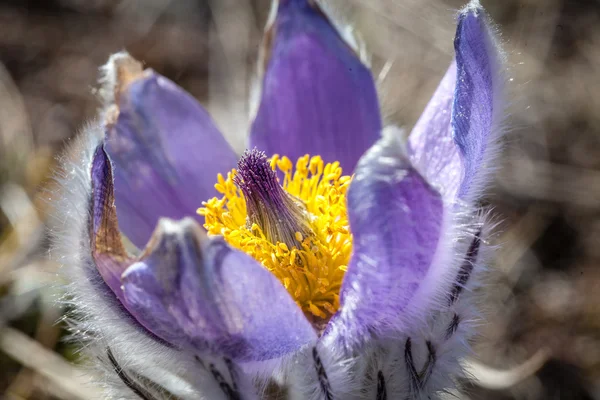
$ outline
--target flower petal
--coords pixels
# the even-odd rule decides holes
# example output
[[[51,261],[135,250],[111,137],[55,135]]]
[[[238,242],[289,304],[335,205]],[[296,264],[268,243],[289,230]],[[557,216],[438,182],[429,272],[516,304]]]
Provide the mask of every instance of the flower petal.
[[[328,337],[341,339],[351,345],[361,342],[372,333],[393,335],[426,326],[428,317],[453,305],[458,294],[469,278],[477,253],[472,247],[480,241],[481,219],[470,206],[476,201],[486,177],[486,164],[495,143],[498,109],[499,76],[498,71],[500,55],[486,24],[486,17],[478,1],[474,0],[460,14],[455,45],[457,56],[409,140],[407,157],[394,140],[399,135],[389,132],[360,160],[356,175],[348,193],[348,213],[354,240],[354,254],[342,287],[340,311],[328,328]]]
[[[332,329],[350,343],[365,340],[370,332],[405,328],[418,311],[428,304],[415,304],[416,299],[427,299],[434,288],[432,281],[439,279],[432,272],[437,249],[441,241],[444,217],[444,207],[441,196],[412,168],[399,141],[399,132],[387,132],[360,160],[352,183],[348,191],[348,215],[353,236],[353,255],[342,285],[340,311],[333,321]]]
[[[101,144],[96,150],[93,157],[91,171],[92,193],[91,212],[92,218],[91,223],[90,248],[98,271],[105,282],[120,300],[122,300],[120,277],[131,260],[122,243],[118,224],[115,203],[112,169],[107,154]]]
[[[343,169],[349,173],[353,170],[360,156],[380,137],[381,119],[375,86],[369,69],[363,65],[355,52],[342,38],[316,3],[308,0],[288,0],[279,2],[275,17],[265,36],[266,56],[259,107],[250,132],[250,147],[256,147],[270,155],[277,153],[295,159],[306,154],[319,155],[327,162],[339,161]]]
[[[471,200],[485,182],[487,168],[486,163],[494,152],[492,148],[496,141],[494,135],[497,131],[499,113],[501,112],[499,101],[502,81],[500,71],[502,55],[488,26],[487,16],[477,0],[470,3],[459,15],[455,44],[456,57],[410,136],[408,149],[411,160],[421,174],[449,199],[456,195],[465,200]]]
[[[163,339],[180,347],[212,352],[239,361],[253,361],[273,359],[297,350],[304,345],[316,339],[316,333],[280,282],[268,271],[247,255],[231,248],[220,238],[209,238],[194,220],[188,218],[177,222],[162,218],[141,261],[130,266],[123,275],[124,302],[138,320],[152,332]]]
[[[178,219],[187,216],[194,216],[198,205],[217,194],[214,185],[217,173],[225,173],[236,166],[237,157],[206,112],[196,100],[168,79],[151,71],[142,71],[140,65],[127,55],[120,54],[112,57],[106,69],[115,71],[117,85],[114,92],[117,109],[109,110],[108,117],[114,120],[107,123],[106,149],[114,166],[116,202],[121,229],[130,240],[140,248],[144,246],[161,216]],[[116,120],[113,115],[118,112]]]
[[[486,168],[486,156],[489,152],[488,146],[493,140],[494,129],[498,124],[498,115],[501,111],[498,97],[501,95],[500,59],[501,55],[487,24],[487,16],[477,1],[472,1],[470,5],[460,14],[458,25],[455,46],[457,69],[457,86],[453,105],[452,118],[453,137],[463,155],[464,165],[464,175],[458,195],[462,198],[468,196],[471,187],[477,185],[476,179],[480,179],[482,167]]]

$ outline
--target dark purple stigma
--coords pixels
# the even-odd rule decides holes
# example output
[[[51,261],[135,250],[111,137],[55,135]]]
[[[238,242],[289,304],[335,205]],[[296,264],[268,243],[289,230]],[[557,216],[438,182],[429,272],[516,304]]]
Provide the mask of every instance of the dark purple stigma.
[[[237,173],[234,178],[234,182],[242,191],[246,199],[247,205],[249,207],[253,206],[254,200],[273,203],[272,205],[281,207],[283,204],[283,197],[285,193],[277,181],[276,173],[272,169],[265,153],[256,149],[251,150],[246,150],[238,162],[237,167]]]
[[[249,229],[254,222],[261,228],[267,239],[273,243],[282,242],[291,247],[299,247],[295,233],[300,232],[305,238],[309,235],[311,230],[308,224],[308,217],[307,212],[301,202],[285,192],[278,182],[276,172],[271,168],[270,163],[265,153],[256,149],[246,150],[238,162],[237,174],[234,178],[234,182],[243,193],[246,203]]]

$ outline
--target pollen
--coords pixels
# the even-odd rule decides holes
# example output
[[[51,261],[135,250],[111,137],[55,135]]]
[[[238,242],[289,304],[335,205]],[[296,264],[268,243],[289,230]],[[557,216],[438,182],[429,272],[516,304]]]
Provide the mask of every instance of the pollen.
[[[248,162],[240,164],[225,177],[219,173],[215,187],[222,196],[213,198],[203,203],[197,212],[205,217],[205,227],[210,235],[220,235],[232,246],[250,255],[279,279],[298,305],[314,323],[327,322],[339,307],[339,294],[342,280],[348,264],[352,248],[352,236],[350,232],[346,207],[346,193],[351,180],[351,176],[343,176],[339,162],[325,164],[320,156],[304,156],[299,158],[294,166],[289,158],[275,155],[269,160],[265,159],[265,163],[285,198],[284,202],[277,200],[272,207],[263,195],[258,196],[259,202],[252,194],[258,190],[252,185],[250,190],[243,184],[249,174],[241,173],[240,168],[247,168]],[[257,202],[262,204],[261,209],[272,215],[253,218],[252,214]],[[281,203],[287,204],[286,209],[293,208],[291,212],[283,212],[275,206]],[[277,178],[276,172],[283,181]],[[286,230],[290,232],[277,233]]]

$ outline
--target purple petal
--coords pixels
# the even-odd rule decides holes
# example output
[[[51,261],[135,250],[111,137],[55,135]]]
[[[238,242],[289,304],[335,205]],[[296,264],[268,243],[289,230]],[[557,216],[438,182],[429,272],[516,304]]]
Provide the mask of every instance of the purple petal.
[[[280,282],[268,271],[247,255],[231,248],[220,238],[207,238],[205,233],[195,221],[189,218],[178,222],[165,219],[161,220],[141,261],[131,266],[123,275],[123,287],[126,306],[141,323],[159,337],[182,348],[190,348],[200,351],[209,351],[240,361],[253,361],[273,359],[297,350],[304,345],[316,339],[316,333]]]
[[[473,200],[474,185],[481,187],[485,182],[486,162],[495,139],[493,135],[496,131],[498,108],[497,99],[500,95],[500,52],[487,25],[487,16],[477,1],[473,1],[459,15],[455,44],[456,59],[452,64],[409,138],[409,157],[421,174],[449,199],[454,198],[457,193],[460,198]]]
[[[348,191],[348,214],[353,238],[353,255],[342,285],[341,296],[341,307],[330,328],[346,341],[352,343],[364,340],[369,332],[391,329],[404,329],[424,304],[416,304],[419,298],[429,298],[438,278],[432,271],[433,261],[440,242],[444,217],[444,207],[441,196],[412,168],[397,138],[393,133],[386,135],[362,157],[358,164],[355,176]]]
[[[93,159],[91,171],[92,189],[92,197],[91,212],[92,216],[91,225],[92,234],[90,246],[97,269],[105,282],[120,300],[122,300],[121,284],[120,279],[121,275],[129,264],[131,260],[122,244],[114,201],[114,193],[112,169],[107,155],[102,145],[96,149]]]
[[[348,193],[348,213],[354,240],[354,253],[342,286],[340,310],[328,328],[327,337],[341,340],[348,345],[358,344],[373,332],[386,335],[418,328],[449,296],[456,297],[469,276],[475,250],[467,249],[469,242],[478,243],[478,239],[470,237],[479,220],[461,212],[462,207],[456,208],[456,198],[472,202],[484,181],[491,146],[494,142],[499,84],[497,77],[500,55],[487,28],[485,15],[478,2],[474,0],[460,14],[455,46],[456,58],[409,139],[408,160],[389,134],[362,158]]]
[[[478,2],[474,2],[459,17],[455,46],[457,69],[457,85],[452,112],[452,126],[454,139],[461,151],[464,162],[464,173],[459,192],[459,197],[466,197],[484,165],[486,151],[491,140],[495,121],[495,114],[502,110],[494,110],[498,105],[495,99],[499,96],[500,84],[498,75],[500,54],[494,42],[487,25],[487,17],[481,7],[477,7]]]
[[[293,160],[306,154],[319,155],[327,162],[339,161],[346,172],[351,173],[361,155],[380,137],[381,119],[375,86],[369,69],[363,65],[354,51],[342,38],[324,14],[314,2],[307,0],[288,0],[279,2],[277,13],[265,39],[267,57],[259,108],[250,132],[250,147],[256,147],[270,155],[276,153],[287,156]]]
[[[225,173],[236,166],[237,157],[206,112],[195,99],[169,80],[151,71],[135,70],[137,64],[129,56],[113,56],[114,69],[118,69],[118,77],[125,76],[126,82],[121,82],[117,92],[118,119],[107,127],[106,140],[106,150],[114,165],[116,202],[121,230],[137,247],[143,247],[149,238],[159,218],[163,216],[176,219],[196,215],[196,210],[201,202],[217,195],[214,185],[218,173]]]

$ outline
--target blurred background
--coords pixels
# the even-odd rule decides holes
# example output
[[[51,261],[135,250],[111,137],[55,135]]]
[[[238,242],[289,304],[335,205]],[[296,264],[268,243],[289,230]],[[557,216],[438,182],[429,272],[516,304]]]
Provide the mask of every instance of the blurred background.
[[[82,385],[83,373],[77,365],[77,350],[64,342],[63,310],[57,306],[56,265],[47,260],[49,241],[44,227],[53,208],[46,198],[58,189],[51,177],[57,155],[100,106],[94,93],[99,68],[111,53],[125,48],[135,57],[187,89],[207,107],[238,151],[243,150],[248,118],[248,97],[262,31],[269,9],[269,0],[0,0],[0,399],[91,399],[98,395]],[[500,225],[494,241],[502,246],[494,260],[483,303],[486,317],[469,370],[481,380],[477,385],[465,381],[463,399],[600,399],[600,2],[596,0],[481,0],[499,27],[509,63],[509,130],[499,171],[487,201]],[[411,128],[449,65],[453,53],[454,13],[467,0],[330,0],[340,19],[353,22],[372,56],[373,72],[379,83],[387,122]]]

